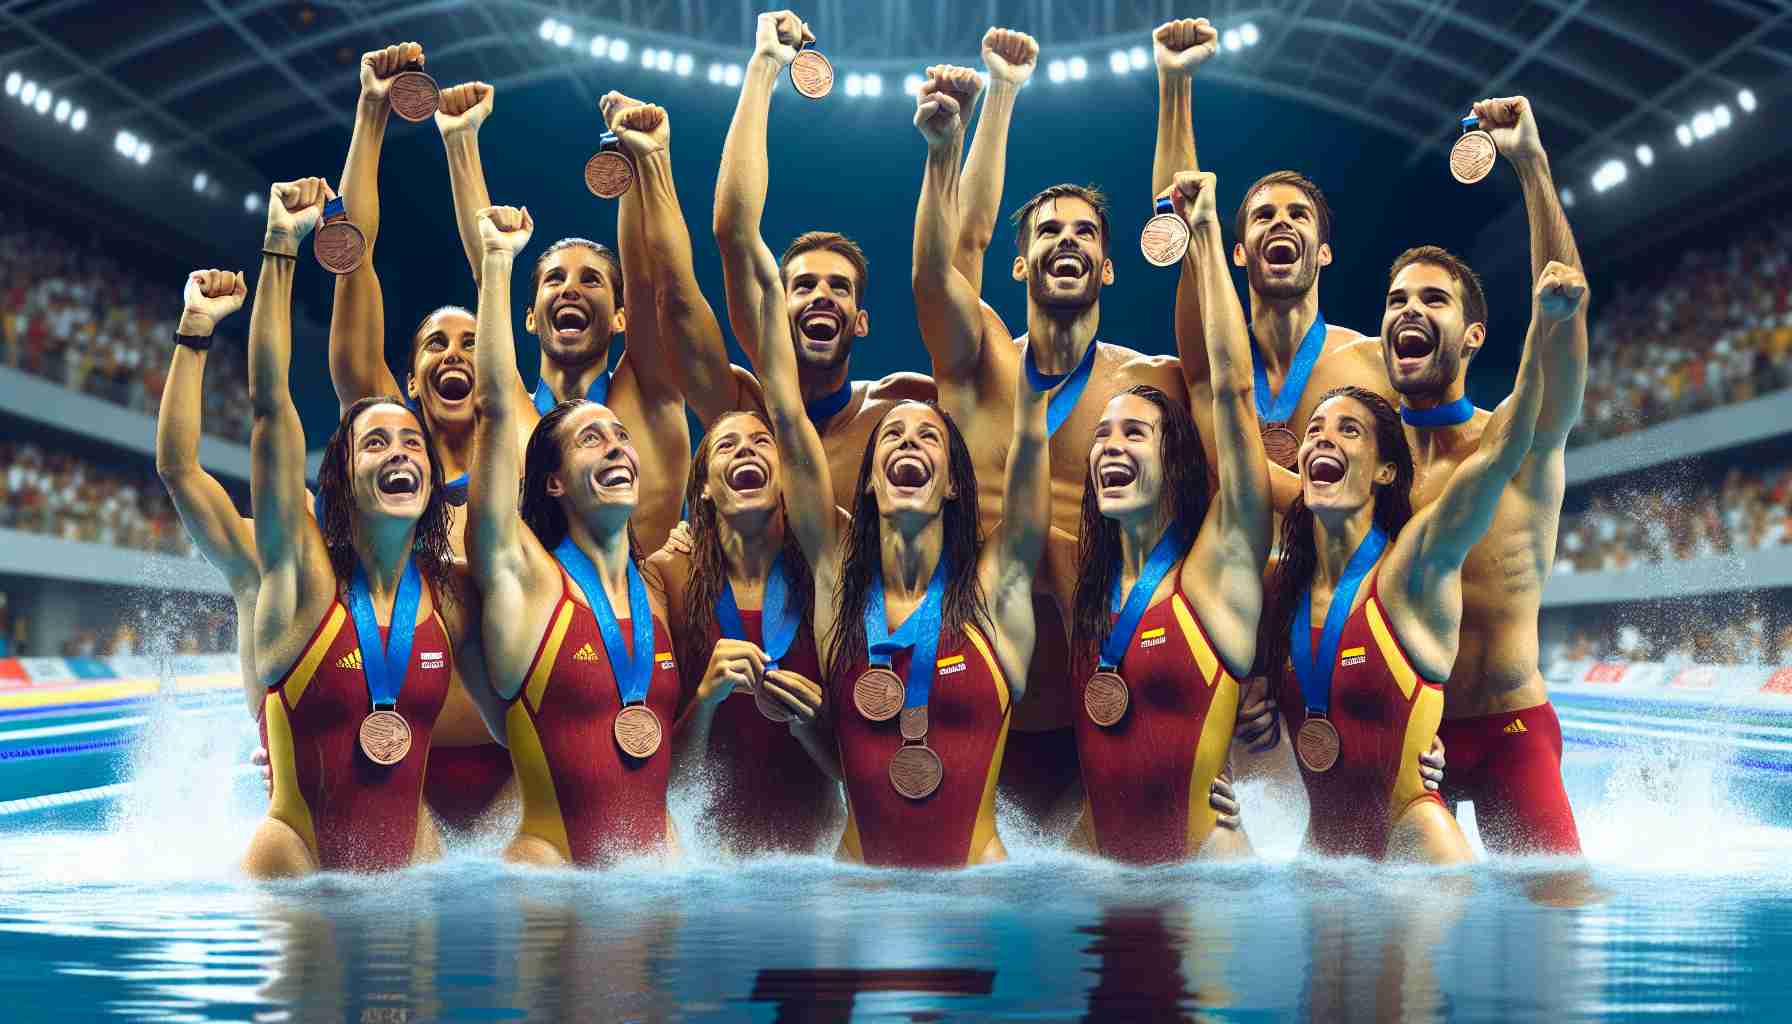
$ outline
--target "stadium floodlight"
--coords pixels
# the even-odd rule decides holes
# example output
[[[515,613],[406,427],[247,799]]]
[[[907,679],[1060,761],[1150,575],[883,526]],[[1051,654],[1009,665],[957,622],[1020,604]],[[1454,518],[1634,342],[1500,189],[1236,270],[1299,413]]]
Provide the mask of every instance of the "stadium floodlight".
[[[911,73],[903,78],[903,90],[905,94],[912,96],[918,96],[923,80],[920,75]]]
[[[7,76],[5,80],[5,93],[10,97],[16,97],[21,90],[23,83],[22,75],[17,71],[12,71]]]
[[[544,41],[553,41],[559,26],[557,22],[551,18],[543,20],[539,28],[539,36]]]
[[[573,30],[570,25],[560,24],[556,26],[553,40],[555,44],[561,47],[568,47],[573,41]]]
[[[192,187],[195,192],[204,193],[209,183],[208,175],[202,171],[196,172],[192,180]]]
[[[1225,32],[1222,37],[1222,44],[1225,50],[1230,51],[1237,51],[1243,45],[1241,35],[1239,31],[1235,29],[1230,29]]]
[[[858,73],[851,73],[846,76],[845,87],[845,95],[850,98],[857,98],[863,93],[863,85],[861,77]]]
[[[1745,114],[1754,112],[1757,106],[1757,98],[1751,89],[1743,88],[1737,94],[1737,104]]]
[[[132,156],[139,165],[147,165],[151,158],[152,154],[152,148],[146,139],[140,142]]]
[[[252,192],[245,194],[243,201],[243,205],[245,212],[253,214],[260,211],[262,207],[262,198],[257,194]]]
[[[39,90],[35,102],[33,106],[36,112],[41,115],[46,114],[50,111],[52,104],[52,94],[48,88]]]
[[[681,53],[675,58],[674,69],[675,73],[681,77],[688,77],[692,72],[694,65],[694,57],[688,53]]]
[[[611,61],[619,63],[626,61],[629,53],[629,43],[623,39],[614,39],[609,42],[608,55]]]
[[[1715,118],[1709,112],[1701,112],[1692,119],[1692,129],[1695,139],[1702,140],[1710,137],[1716,130]]]
[[[1110,51],[1109,58],[1110,70],[1116,75],[1124,75],[1130,72],[1130,64],[1126,52],[1121,50]]]
[[[1150,56],[1143,46],[1134,46],[1128,52],[1128,59],[1132,70],[1144,70],[1150,62]]]
[[[661,50],[656,53],[655,68],[660,71],[668,72],[673,70],[675,59],[671,51],[667,50]]]
[[[56,102],[54,117],[58,123],[66,123],[72,112],[72,105],[66,97]]]
[[[1560,198],[1564,208],[1569,208],[1573,207],[1575,201],[1575,197],[1571,188],[1563,187],[1560,191]]]
[[[725,67],[724,72],[724,84],[731,87],[737,87],[741,84],[743,77],[743,72],[741,66],[736,64],[730,64]]]
[[[23,84],[19,94],[20,101],[28,107],[34,102],[38,89],[36,82],[31,80],[26,80]]]
[[[1690,147],[1694,140],[1693,131],[1689,124],[1682,123],[1676,127],[1676,138],[1683,147]]]
[[[593,35],[589,45],[589,54],[594,59],[601,59],[607,52],[610,40],[604,35]]]
[[[69,123],[71,130],[78,133],[83,131],[87,124],[88,116],[84,108],[77,108],[71,115]]]
[[[723,69],[722,65],[715,63],[711,63],[708,67],[706,76],[708,81],[713,84],[721,84],[723,80]]]
[[[1074,80],[1083,80],[1087,74],[1087,61],[1081,56],[1073,56],[1067,60],[1067,70],[1070,78]]]
[[[1648,167],[1652,165],[1654,158],[1652,147],[1647,144],[1639,144],[1635,150],[1635,156],[1639,165],[1643,167]]]
[[[643,50],[641,54],[641,66],[645,69],[651,70],[655,65],[658,54],[658,50],[651,48]]]
[[[1068,74],[1065,62],[1059,58],[1048,62],[1047,74],[1050,81],[1055,84],[1060,84],[1067,80]]]
[[[883,83],[880,75],[868,73],[863,76],[863,84],[865,96],[875,98],[880,97],[883,93]]]
[[[1627,167],[1621,160],[1611,159],[1602,164],[1592,176],[1591,183],[1596,192],[1602,193],[1624,182],[1627,178]]]
[[[114,149],[122,155],[129,155],[135,150],[137,142],[136,137],[129,130],[120,129],[115,136]]]
[[[1255,46],[1261,38],[1257,25],[1247,22],[1238,29],[1239,37],[1244,46]]]
[[[1711,111],[1717,129],[1722,130],[1732,126],[1732,114],[1727,104],[1719,104]]]

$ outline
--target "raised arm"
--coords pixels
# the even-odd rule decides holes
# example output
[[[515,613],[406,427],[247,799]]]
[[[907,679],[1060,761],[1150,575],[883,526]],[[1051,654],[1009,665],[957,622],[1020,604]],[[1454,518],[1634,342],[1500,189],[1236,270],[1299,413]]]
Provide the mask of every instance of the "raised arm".
[[[203,382],[206,349],[177,343],[157,414],[156,468],[186,529],[203,556],[224,575],[234,594],[252,593],[261,576],[252,531],[221,484],[199,464]],[[207,345],[218,323],[239,309],[246,298],[246,286],[241,273],[221,270],[202,270],[191,273],[185,285],[183,310],[177,334],[204,340]]]
[[[783,309],[782,285],[776,260],[762,238],[761,223],[768,188],[767,127],[771,90],[784,68],[793,60],[800,42],[814,40],[813,32],[793,13],[787,10],[757,15],[755,50],[747,64],[737,105],[725,142],[716,185],[713,225],[727,286],[729,315],[737,340],[756,369],[762,370],[759,348],[768,343],[762,311],[770,302]]]
[[[1158,79],[1159,103],[1152,176],[1153,195],[1161,195],[1171,186],[1177,173],[1199,171],[1192,122],[1192,79],[1197,68],[1218,50],[1218,32],[1205,18],[1171,20],[1153,30],[1153,50]],[[1206,376],[1206,348],[1202,333],[1204,320],[1199,290],[1194,275],[1185,262],[1178,286],[1174,320],[1181,363],[1191,393],[1204,384]],[[1203,407],[1196,415],[1197,422],[1205,428],[1206,404],[1199,396],[1194,400]],[[1214,447],[1207,445],[1209,463],[1214,459]],[[1233,287],[1228,275],[1226,287]]]
[[[978,293],[953,263],[958,249],[959,218],[958,167],[964,134],[964,115],[974,98],[978,77],[971,69],[937,66],[928,69],[928,80],[918,94],[914,124],[927,143],[924,174],[916,211],[911,279],[922,338],[932,360],[932,374],[944,389],[970,382],[978,364],[984,337],[984,323]]]
[[[317,595],[310,593],[312,574],[302,571],[311,546],[323,543],[309,509],[305,481],[305,437],[289,388],[292,284],[301,241],[317,224],[324,202],[334,194],[320,177],[272,185],[270,192],[262,264],[251,312],[248,347],[249,396],[253,420],[251,451],[255,541],[263,575],[257,603],[257,640],[264,634],[263,623],[273,630],[284,628]]]
[[[982,58],[989,75],[989,86],[959,183],[960,221],[954,264],[976,294],[980,294],[986,253],[992,243],[999,216],[1005,177],[1006,149],[1014,107],[1019,91],[1036,69],[1039,50],[1036,40],[1025,33],[1003,28],[990,28],[981,43]],[[970,106],[962,103],[961,119],[969,121]]]
[[[834,493],[829,464],[819,434],[807,416],[799,382],[795,351],[783,305],[782,288],[765,296],[756,328],[763,342],[757,365],[768,417],[779,448],[787,528],[792,530],[819,579],[834,579],[837,570],[839,521],[830,496]],[[818,636],[824,635],[821,594],[818,590],[816,628]],[[735,280],[727,278],[730,310],[736,308]]]
[[[1018,697],[1024,687],[1036,633],[1031,594],[1035,572],[1041,562],[1050,526],[1051,474],[1046,420],[1047,392],[1034,389],[1026,372],[1026,359],[1019,359],[1014,382],[1014,431],[1005,471],[1005,493],[1001,519],[987,549],[991,558],[983,573],[989,608],[995,620],[997,653],[1014,697]]]
[[[348,153],[339,183],[348,218],[364,234],[366,250],[363,261],[353,273],[336,278],[328,349],[331,378],[342,410],[364,397],[398,393],[398,385],[384,357],[385,328],[382,289],[373,264],[380,224],[379,165],[390,108],[389,91],[392,79],[410,63],[424,60],[421,46],[409,41],[363,54],[359,67],[361,86]]]
[[[469,554],[473,573],[487,602],[520,601],[527,567],[517,483],[522,474],[522,452],[516,441],[524,396],[506,383],[516,367],[511,304],[511,279],[515,258],[531,237],[534,226],[526,208],[488,207],[478,213],[477,224],[481,237],[481,267],[475,350],[475,409],[474,466],[469,482]]]
[[[491,205],[479,147],[479,129],[494,107],[495,89],[487,83],[476,81],[458,85],[442,90],[435,122],[443,141],[448,167],[456,226],[476,285],[480,282],[483,255],[477,220],[479,211]]]
[[[645,414],[653,421],[642,426],[663,436],[672,413],[676,417],[675,429],[682,431],[685,425],[682,375],[674,353],[663,342],[657,294],[658,282],[646,236],[644,191],[637,187],[626,192],[617,203],[617,251],[622,266],[626,351],[616,369],[634,375],[640,385]],[[602,98],[601,112],[612,131],[620,111],[644,105],[614,91]]]
[[[1539,280],[1552,261],[1584,273],[1580,255],[1553,179],[1531,104],[1524,96],[1484,100],[1474,105],[1473,111],[1518,174],[1526,210],[1533,281]],[[1587,307],[1583,302],[1574,315],[1563,343],[1546,346],[1543,354],[1544,396],[1533,443],[1535,451],[1561,450],[1580,415],[1587,374]]]
[[[1183,589],[1210,597],[1202,614],[1225,662],[1236,671],[1248,669],[1254,656],[1257,626],[1262,604],[1262,569],[1269,555],[1271,520],[1268,466],[1256,420],[1248,331],[1231,277],[1216,207],[1216,179],[1212,173],[1178,172],[1169,191],[1177,211],[1190,227],[1191,239],[1182,264],[1201,290],[1211,416],[1217,459],[1218,490],[1211,514],[1203,525],[1192,557],[1183,562]]]

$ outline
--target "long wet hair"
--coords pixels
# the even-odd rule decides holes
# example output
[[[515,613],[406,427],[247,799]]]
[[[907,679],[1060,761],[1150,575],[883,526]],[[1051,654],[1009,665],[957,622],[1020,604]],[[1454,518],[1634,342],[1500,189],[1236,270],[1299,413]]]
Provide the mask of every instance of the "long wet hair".
[[[946,426],[948,479],[955,493],[942,507],[943,542],[941,555],[953,574],[947,579],[941,607],[941,648],[963,642],[967,627],[990,617],[977,572],[982,541],[979,535],[976,473],[970,452],[956,423],[935,401],[916,402],[934,410]],[[843,541],[838,619],[828,643],[826,667],[829,678],[837,678],[868,657],[863,618],[873,580],[881,573],[881,518],[875,495],[868,489],[874,470],[876,441],[890,412],[904,403],[898,403],[887,410],[870,433],[857,475],[851,525]]]
[[[1078,573],[1073,602],[1072,651],[1080,658],[1095,660],[1110,631],[1110,592],[1121,568],[1122,552],[1120,524],[1101,513],[1098,500],[1099,482],[1086,467],[1081,512]],[[1147,385],[1133,385],[1119,394],[1140,396],[1160,411],[1159,452],[1163,467],[1164,486],[1158,500],[1160,508],[1167,506],[1168,530],[1182,530],[1192,541],[1205,521],[1211,497],[1199,431],[1186,404],[1171,401],[1160,389]]]
[[[441,601],[457,596],[449,568],[453,558],[450,540],[450,510],[444,501],[443,474],[427,424],[421,414],[410,411],[399,396],[386,395],[359,399],[346,410],[324,448],[318,478],[319,525],[334,576],[345,587],[353,575],[357,557],[353,546],[354,502],[349,468],[353,424],[364,411],[378,404],[390,404],[406,411],[415,419],[423,437],[430,480],[430,494],[415,527],[412,554],[420,572]]]
[[[677,659],[687,683],[693,685],[705,669],[712,646],[709,637],[717,623],[716,606],[729,579],[715,501],[703,496],[718,418],[704,436],[693,457],[684,497],[688,524],[693,537],[690,575],[684,590],[684,615],[676,636]],[[787,607],[799,609],[804,623],[812,622],[814,585],[812,570],[789,524],[780,483],[780,514],[786,517],[780,551],[790,586]],[[771,431],[771,426],[762,414],[751,411],[726,414],[749,416]]]
[[[1308,589],[1315,573],[1317,557],[1313,512],[1305,505],[1304,495],[1295,499],[1283,518],[1279,540],[1280,557],[1265,593],[1266,603],[1259,636],[1257,674],[1279,673],[1290,652],[1290,633],[1302,594]],[[1390,484],[1377,486],[1373,498],[1373,521],[1392,541],[1413,515],[1410,494],[1414,478],[1413,459],[1400,418],[1392,406],[1377,393],[1357,386],[1341,386],[1327,391],[1315,406],[1315,410],[1334,397],[1351,397],[1366,407],[1373,417],[1378,462],[1393,462],[1396,476]]]
[[[569,533],[569,523],[562,498],[547,493],[548,476],[561,470],[564,460],[564,447],[559,428],[570,414],[583,405],[595,404],[582,397],[560,402],[539,420],[526,445],[520,503],[520,516],[550,554]],[[632,521],[627,528],[630,558],[638,564],[642,560]]]

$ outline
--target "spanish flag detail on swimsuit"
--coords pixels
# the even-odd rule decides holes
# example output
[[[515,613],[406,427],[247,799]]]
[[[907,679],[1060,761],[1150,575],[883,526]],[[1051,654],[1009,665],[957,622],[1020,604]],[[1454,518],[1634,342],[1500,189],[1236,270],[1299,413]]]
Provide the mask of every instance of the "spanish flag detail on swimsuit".
[[[1392,824],[1417,800],[1442,801],[1422,784],[1416,761],[1436,736],[1444,704],[1442,684],[1421,678],[1395,637],[1378,597],[1378,570],[1371,573],[1367,600],[1349,614],[1338,642],[1327,717],[1339,734],[1339,760],[1323,774],[1300,766],[1310,803],[1308,843],[1319,852],[1334,856],[1384,857]],[[1276,697],[1291,738],[1306,720],[1306,705],[1296,673],[1286,664],[1278,676]]]
[[[936,652],[936,672],[927,703],[929,726],[925,741],[943,763],[943,777],[937,790],[916,801],[902,796],[892,785],[888,766],[903,742],[897,717],[874,723],[855,711],[852,686],[870,662],[861,662],[830,682],[829,693],[850,812],[843,847],[869,865],[924,868],[963,867],[993,839],[995,787],[1010,719],[1010,691],[988,640],[972,626],[964,638],[949,648],[943,638]],[[915,647],[893,654],[891,670],[905,679]]]
[[[646,704],[659,719],[665,739],[651,756],[637,761],[618,747],[611,728],[623,705],[594,612],[572,598],[570,579],[562,572],[562,594],[522,686],[511,699],[506,718],[508,743],[523,796],[522,832],[550,843],[574,864],[590,865],[662,850],[666,839],[668,781],[671,755],[670,730],[678,702],[679,682],[668,631],[656,617],[653,626],[654,660]],[[628,637],[630,620],[622,617],[623,636]]]
[[[1135,863],[1154,863],[1184,859],[1197,853],[1215,826],[1216,815],[1209,803],[1210,786],[1224,768],[1238,706],[1238,685],[1214,651],[1178,583],[1170,595],[1147,608],[1118,669],[1129,689],[1130,703],[1125,716],[1111,727],[1098,726],[1087,714],[1077,715],[1076,730],[1086,802],[1098,850],[1105,857]]]
[[[302,837],[324,870],[375,871],[402,868],[412,861],[431,732],[448,693],[454,658],[445,627],[437,611],[415,629],[411,658],[399,692],[396,710],[411,728],[412,744],[409,753],[395,765],[381,768],[361,752],[357,733],[370,708],[356,628],[340,596],[329,608],[298,661],[265,696],[261,725],[262,741],[269,753],[274,779],[270,816],[286,823]],[[382,644],[390,627],[380,627]]]

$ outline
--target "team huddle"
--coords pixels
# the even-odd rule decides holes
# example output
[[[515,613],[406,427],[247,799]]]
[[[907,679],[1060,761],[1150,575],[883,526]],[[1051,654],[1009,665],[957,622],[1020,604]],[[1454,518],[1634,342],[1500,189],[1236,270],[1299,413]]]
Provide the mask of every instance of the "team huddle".
[[[369,52],[343,174],[273,184],[248,330],[253,516],[245,519],[197,461],[203,366],[214,328],[248,298],[241,273],[192,273],[158,423],[158,464],[184,522],[236,596],[245,697],[261,731],[272,799],[243,863],[254,877],[394,869],[439,855],[444,831],[505,830],[507,860],[585,866],[679,852],[668,793],[699,793],[701,843],[736,854],[825,850],[861,864],[937,868],[1003,860],[997,801],[1079,851],[1134,864],[1250,854],[1232,776],[1298,772],[1309,802],[1308,848],[1324,854],[1453,863],[1473,857],[1452,810],[1468,800],[1490,851],[1577,854],[1580,842],[1561,780],[1561,734],[1538,668],[1538,613],[1563,499],[1565,439],[1579,414],[1587,366],[1586,282],[1527,100],[1485,99],[1472,116],[1522,184],[1531,235],[1532,313],[1511,395],[1489,412],[1464,397],[1465,371],[1488,333],[1487,298],[1468,264],[1434,245],[1408,249],[1391,267],[1379,331],[1363,335],[1323,319],[1317,281],[1331,260],[1331,210],[1318,186],[1294,170],[1269,173],[1247,189],[1225,244],[1213,179],[1196,160],[1191,79],[1219,42],[1206,19],[1172,21],[1153,32],[1160,101],[1146,258],[1180,270],[1174,313],[1177,359],[1096,340],[1117,226],[1096,189],[1055,184],[1018,208],[1011,278],[1025,289],[1027,321],[1017,333],[982,299],[987,252],[996,235],[1013,107],[1039,56],[1031,36],[992,28],[981,41],[985,69],[928,67],[913,118],[925,145],[910,272],[930,371],[853,381],[850,349],[871,332],[865,253],[843,232],[809,230],[776,256],[762,236],[771,95],[786,67],[803,97],[824,96],[831,74],[806,23],[789,11],[761,14],[714,189],[727,321],[752,367],[731,366],[714,303],[700,288],[669,158],[670,118],[663,107],[611,92],[586,184],[616,204],[616,246],[564,236],[534,259],[522,319],[541,347],[533,391],[518,368],[512,322],[515,263],[536,232],[527,208],[492,205],[478,147],[495,91],[478,81],[437,91],[414,42]],[[420,121],[432,111],[447,153],[456,224],[478,292],[476,310],[445,304],[416,325],[402,375],[384,362],[385,306],[375,268],[380,153],[389,112]],[[342,413],[308,492],[305,438],[289,387],[292,288],[305,237],[336,283],[327,361]],[[1231,275],[1245,269],[1249,317]],[[705,427],[693,451],[686,410]]]

